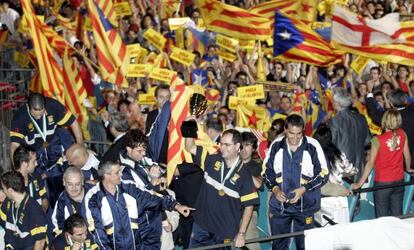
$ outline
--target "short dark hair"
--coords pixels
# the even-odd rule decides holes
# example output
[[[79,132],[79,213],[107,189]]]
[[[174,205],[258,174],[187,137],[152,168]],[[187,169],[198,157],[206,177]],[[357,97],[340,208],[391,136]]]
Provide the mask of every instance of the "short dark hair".
[[[394,89],[390,91],[389,91],[387,95],[388,98],[391,104],[396,108],[400,108],[406,106],[406,104],[408,97],[407,93],[406,93],[400,89]]]
[[[117,110],[120,111],[121,104],[122,105],[126,105],[127,107],[129,106],[131,102],[129,100],[125,99],[121,99],[120,101],[119,99],[117,106]]]
[[[242,137],[240,132],[234,129],[228,129],[223,132],[222,137],[226,135],[227,134],[231,134],[232,136],[232,142],[235,144],[240,143],[241,146],[242,142]]]
[[[124,145],[126,147],[134,148],[138,146],[142,146],[146,148],[148,148],[148,143],[147,138],[140,130],[136,129],[132,129],[126,133],[126,137]]]
[[[206,123],[206,127],[211,129],[213,129],[218,132],[222,132],[223,130],[223,124],[221,120],[217,118],[210,118],[212,119],[208,119]]]
[[[170,91],[170,86],[166,84],[162,84],[164,83],[160,84],[156,87],[155,91],[154,95],[155,93],[155,97],[159,96],[158,95],[159,90],[161,90],[161,89]]]
[[[377,70],[379,75],[380,73],[381,75],[381,68],[376,66],[372,67],[371,66],[370,72],[374,70]]]
[[[29,97],[28,101],[28,105],[30,109],[41,109],[45,108],[45,98],[42,94],[36,93],[32,93]]]
[[[64,225],[64,232],[66,232],[70,234],[73,234],[74,228],[78,228],[85,227],[87,226],[86,221],[80,214],[76,213],[71,215],[65,220]]]
[[[1,180],[2,186],[3,184],[6,189],[10,188],[19,193],[24,193],[25,191],[24,179],[21,173],[20,173],[16,171],[10,171],[5,173],[1,176]]]
[[[21,145],[14,151],[13,158],[14,168],[15,170],[19,170],[23,162],[27,162],[27,164],[30,160],[31,153],[35,153],[35,151],[30,148],[23,145]]]
[[[302,127],[300,128],[304,129],[304,121],[302,117],[296,114],[292,114],[287,117],[285,121],[285,129],[287,129],[289,125],[296,127]]]
[[[251,143],[253,148],[253,149],[257,149],[258,144],[257,146],[258,141],[256,136],[251,132],[243,132],[241,133],[242,137],[242,140],[243,144],[247,143]]]
[[[248,77],[247,73],[243,71],[239,71],[235,76],[236,80],[237,79],[241,76],[245,76]]]

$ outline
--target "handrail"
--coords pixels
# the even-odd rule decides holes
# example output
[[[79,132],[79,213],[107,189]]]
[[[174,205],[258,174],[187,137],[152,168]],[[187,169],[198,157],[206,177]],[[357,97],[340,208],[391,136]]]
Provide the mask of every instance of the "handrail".
[[[295,232],[266,237],[260,238],[255,238],[244,241],[246,245],[251,243],[264,242],[270,241],[283,238],[293,237],[298,236],[302,236],[304,235],[304,231],[298,231],[300,232]],[[213,245],[200,247],[192,248],[188,249],[191,250],[203,250],[219,248],[226,247],[231,247],[231,249],[235,249],[234,242],[229,242],[231,243],[226,243]],[[410,218],[414,218],[414,212],[410,214],[396,216],[396,218],[405,219]]]
[[[370,192],[378,190],[391,188],[403,186],[414,185],[414,181],[410,181],[408,182],[404,182],[389,184],[380,185],[366,188],[361,188],[353,190],[351,191],[355,194],[356,193]]]

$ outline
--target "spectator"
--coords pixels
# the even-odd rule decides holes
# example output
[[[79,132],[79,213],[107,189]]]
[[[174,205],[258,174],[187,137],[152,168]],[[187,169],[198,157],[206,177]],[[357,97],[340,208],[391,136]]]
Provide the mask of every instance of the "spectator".
[[[367,123],[364,116],[355,112],[350,109],[352,102],[351,94],[345,89],[341,88],[336,88],[334,91],[334,108],[337,113],[330,121],[328,125],[332,133],[332,142],[340,151],[344,153],[349,161],[357,168],[360,173],[363,172],[365,155],[364,147],[369,144],[370,135]]]
[[[407,172],[414,173],[414,169],[411,168],[411,156],[409,151],[407,137],[404,131],[401,127],[402,123],[402,118],[400,113],[395,110],[387,110],[382,118],[382,128],[385,132],[381,135],[377,136],[372,139],[372,144],[369,158],[364,171],[357,183],[352,184],[352,189],[359,189],[365,182],[375,165],[375,186],[402,183],[404,180],[404,164]],[[374,205],[376,217],[391,216],[398,216],[402,214],[402,207],[404,192],[404,185],[392,188],[382,189],[374,191]]]

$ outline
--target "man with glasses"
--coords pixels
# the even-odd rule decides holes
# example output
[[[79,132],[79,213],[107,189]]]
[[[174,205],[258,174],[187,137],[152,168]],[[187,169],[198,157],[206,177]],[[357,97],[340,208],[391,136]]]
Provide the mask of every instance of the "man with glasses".
[[[133,181],[137,187],[143,191],[152,192],[154,191],[154,187],[151,182],[151,177],[149,176],[147,167],[150,167],[154,164],[151,159],[145,157],[147,148],[148,148],[147,137],[142,132],[137,129],[134,129],[127,132],[125,140],[125,149],[120,155],[120,163],[123,168],[122,173],[122,181]],[[160,240],[162,232],[162,215],[160,211],[146,211],[144,215],[139,218],[139,230],[142,246],[158,248],[162,245],[161,244]]]
[[[87,184],[86,191],[84,185],[84,178],[83,174],[81,170],[75,167],[68,167],[64,173],[63,178],[63,184],[65,189],[60,195],[57,201],[51,218],[53,226],[53,231],[55,235],[59,235],[64,228],[65,220],[71,215],[76,213],[80,213],[81,209],[81,205],[84,199],[85,193],[91,186]]]
[[[204,177],[196,203],[196,210],[194,213],[194,222],[190,247],[194,247],[218,244],[223,243],[231,243],[234,239],[236,247],[240,247],[244,246],[246,230],[253,212],[253,207],[259,203],[258,196],[251,177],[247,171],[243,167],[243,162],[240,155],[242,140],[241,134],[236,130],[230,129],[224,131],[220,139],[220,152],[216,154],[208,154],[205,160]],[[194,155],[201,151],[197,149],[193,138],[185,138],[185,147],[187,151]]]
[[[298,115],[294,114],[287,117],[285,123],[285,136],[277,139],[271,144],[264,161],[266,167],[265,178],[266,184],[273,194],[269,202],[269,222],[271,229],[272,235],[277,235],[291,232],[293,222],[293,232],[301,231],[313,228],[313,223],[314,213],[320,209],[320,204],[321,198],[320,187],[327,181],[329,172],[324,153],[318,141],[310,137],[303,136],[304,124],[303,118]],[[273,249],[280,249],[284,250],[289,249],[288,245],[289,239],[288,238],[273,241]],[[295,237],[296,249],[304,249],[304,236]]]

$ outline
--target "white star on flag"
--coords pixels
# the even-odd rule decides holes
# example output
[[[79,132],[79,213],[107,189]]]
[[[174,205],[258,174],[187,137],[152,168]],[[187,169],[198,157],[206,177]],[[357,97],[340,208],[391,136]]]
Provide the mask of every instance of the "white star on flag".
[[[194,74],[195,79],[194,84],[197,84],[202,85],[203,81],[203,80],[206,78],[201,75],[203,74]]]
[[[290,33],[286,30],[284,31],[276,34],[279,36],[284,40],[290,40],[292,34]]]

